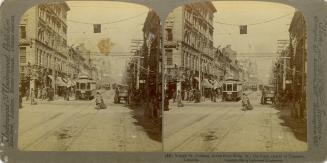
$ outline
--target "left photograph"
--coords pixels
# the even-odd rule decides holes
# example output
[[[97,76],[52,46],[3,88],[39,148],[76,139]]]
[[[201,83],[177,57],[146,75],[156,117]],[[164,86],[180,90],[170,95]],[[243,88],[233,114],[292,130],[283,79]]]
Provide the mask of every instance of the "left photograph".
[[[21,18],[19,42],[20,54],[20,80],[19,91],[20,100],[18,134],[18,149],[25,151],[108,151],[131,152],[162,152],[162,131],[161,93],[162,85],[160,41],[160,20],[157,14],[149,8],[138,4],[115,2],[67,1],[67,2],[39,4],[28,9]]]

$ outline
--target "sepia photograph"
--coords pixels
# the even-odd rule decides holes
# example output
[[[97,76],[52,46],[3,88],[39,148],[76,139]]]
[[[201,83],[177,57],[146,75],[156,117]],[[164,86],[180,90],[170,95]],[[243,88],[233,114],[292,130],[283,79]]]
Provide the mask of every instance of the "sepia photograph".
[[[326,158],[326,140],[327,109],[326,105],[327,49],[327,0],[254,0],[107,0],[0,0],[0,163],[23,162],[30,163],[45,162],[76,163],[97,162],[101,163],[114,162],[138,163],[145,162],[268,162],[324,162]]]
[[[20,74],[19,89],[19,100],[18,149],[24,151],[102,151],[125,152],[162,152],[162,127],[161,96],[162,88],[160,63],[160,20],[156,13],[148,7],[132,3],[95,1],[68,1],[62,2],[37,4],[28,9],[20,19],[19,30],[19,70]]]
[[[303,14],[293,7],[279,3],[244,1],[206,1],[187,4],[175,8],[164,21],[163,48],[164,54],[164,82],[163,143],[165,152],[303,152],[307,150],[307,109],[306,105],[307,47],[306,24]]]

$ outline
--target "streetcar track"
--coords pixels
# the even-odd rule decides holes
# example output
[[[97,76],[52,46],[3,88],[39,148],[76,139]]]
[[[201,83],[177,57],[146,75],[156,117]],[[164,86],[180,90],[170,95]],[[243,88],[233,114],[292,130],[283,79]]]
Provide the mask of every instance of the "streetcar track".
[[[59,128],[61,128],[66,125],[66,123],[70,121],[73,117],[78,117],[76,116],[82,115],[80,114],[84,111],[90,111],[87,108],[93,104],[91,103],[89,103],[89,104],[82,108],[77,112],[72,114],[72,115],[68,117],[57,125],[45,133],[41,136],[36,139],[36,141],[30,143],[21,149],[25,150],[30,147],[36,144],[38,144],[48,137],[56,130]]]
[[[36,123],[30,127],[24,130],[19,133],[20,135],[24,135],[25,133],[33,130],[37,128],[38,127],[43,126],[41,125],[46,123],[44,122],[48,122],[52,120],[53,120],[61,115],[63,115],[62,111],[61,113],[58,113],[54,115],[49,117],[50,118],[44,118],[46,119],[42,120],[41,121]]]
[[[89,116],[91,117],[84,123],[86,124],[80,125],[80,127],[75,132],[70,135],[72,136],[71,141],[70,141],[67,143],[66,144],[63,148],[64,151],[68,151],[72,144],[78,139],[79,139],[82,134],[82,133],[90,124],[95,118],[97,115],[99,110],[96,110],[98,111],[90,115],[89,114],[85,115],[86,116],[84,117]],[[84,121],[85,120],[81,121],[84,122]]]
[[[190,126],[191,126],[196,123],[204,119],[209,116],[211,116],[209,115],[217,112],[222,110],[217,109],[219,110],[215,110],[204,115],[199,117],[200,118],[197,118],[193,121],[187,125],[185,127],[184,125],[182,129],[174,129],[179,131],[173,132],[175,133],[167,137],[170,137],[180,132],[184,129]],[[228,108],[227,109],[230,107],[224,107],[224,109]]]
[[[193,141],[198,138],[199,133],[202,133],[199,131],[204,131],[207,126],[208,125],[203,125],[205,126],[200,129],[201,130],[197,130],[200,132],[195,132],[195,133],[191,135],[186,139],[173,148],[172,148],[168,150],[173,151],[178,148],[184,145]],[[223,119],[227,119],[229,118],[224,116],[229,114],[233,109],[229,108],[232,107],[232,108],[235,106],[231,106],[227,107],[228,110],[222,114],[217,117],[218,118],[211,121],[208,123],[206,124],[210,124],[217,121],[222,121]],[[236,124],[245,114],[245,112],[240,115],[238,120],[237,121],[233,123],[232,127],[227,131],[226,135],[223,135],[221,142],[226,136],[227,136],[230,131],[234,128]],[[186,128],[194,124],[195,122],[191,124],[183,128]],[[210,112],[209,114],[215,113],[218,111],[213,111],[215,112]],[[206,115],[204,118],[205,118],[209,116],[207,113]],[[223,116],[224,118],[221,119],[219,118]],[[182,130],[181,130],[177,132],[182,132]],[[177,134],[176,132],[174,135]]]
[[[246,111],[242,113],[238,118],[227,131],[225,134],[223,134],[222,138],[217,141],[218,142],[213,144],[215,144],[213,150],[211,151],[216,151],[217,148],[214,148],[219,146],[220,146],[220,145],[222,142],[226,137],[232,130],[233,129],[234,129],[236,125],[241,119],[242,118],[243,118],[246,113]]]
[[[198,132],[195,132],[195,133],[191,135],[183,141],[172,148],[168,150],[173,151],[183,145],[189,142],[191,142],[195,139],[197,138]],[[213,122],[218,121],[216,120],[221,121],[220,117],[222,117],[226,115],[233,110],[228,107],[225,107],[228,109],[226,109],[227,111],[222,114],[220,114],[217,118],[213,120],[206,124],[211,124]],[[215,113],[221,110],[217,110],[217,111],[212,112],[208,114],[206,114],[206,116],[204,118],[208,117],[210,114]],[[197,131],[203,131],[206,127],[207,129],[207,125],[203,125],[205,126],[203,127],[199,130]],[[177,132],[173,135],[177,135],[176,134],[181,132],[184,130],[181,130]],[[194,124],[193,122],[192,124],[191,124],[184,128],[184,129]]]
[[[82,133],[85,129],[86,128],[87,128],[92,121],[93,120],[94,120],[98,112],[97,110],[97,112],[91,115],[89,116],[91,116],[88,120],[85,125],[81,125],[82,127],[81,126],[79,130],[74,133],[76,133],[75,137],[73,133],[72,135],[72,139],[73,138],[66,146],[65,144],[64,151],[68,151],[67,150],[72,147],[71,146],[82,134]]]

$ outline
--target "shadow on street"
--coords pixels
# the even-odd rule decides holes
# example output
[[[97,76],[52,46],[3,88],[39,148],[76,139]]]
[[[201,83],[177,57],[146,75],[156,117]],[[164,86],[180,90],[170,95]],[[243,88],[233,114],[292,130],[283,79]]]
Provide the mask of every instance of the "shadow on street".
[[[283,120],[284,121],[280,124],[283,126],[286,126],[290,128],[296,138],[297,139],[304,142],[307,142],[307,126],[306,121],[301,120],[291,117],[291,108],[289,108],[286,106],[274,106],[275,109],[279,111],[278,115],[281,120]]]
[[[144,130],[149,137],[150,138],[153,140],[160,142],[162,142],[162,124],[161,119],[159,120],[153,120],[145,117],[144,114],[144,107],[140,106],[130,105],[125,105],[123,106],[129,108],[132,112],[131,111],[132,117],[136,120],[138,121],[134,122],[135,125],[143,127]]]

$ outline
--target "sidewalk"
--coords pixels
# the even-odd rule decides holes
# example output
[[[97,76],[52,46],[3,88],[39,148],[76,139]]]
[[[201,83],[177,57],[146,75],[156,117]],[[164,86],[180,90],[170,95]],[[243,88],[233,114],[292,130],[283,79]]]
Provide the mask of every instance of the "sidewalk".
[[[36,105],[40,104],[55,103],[67,101],[67,100],[64,99],[64,97],[59,96],[55,96],[53,101],[49,101],[47,97],[45,100],[35,98],[34,100],[38,103]],[[27,102],[26,99],[26,97],[23,97],[22,102],[23,105],[31,105],[31,101],[29,100],[31,100],[30,98]],[[71,97],[70,95],[69,101],[74,101],[76,100],[74,95],[72,95]]]

